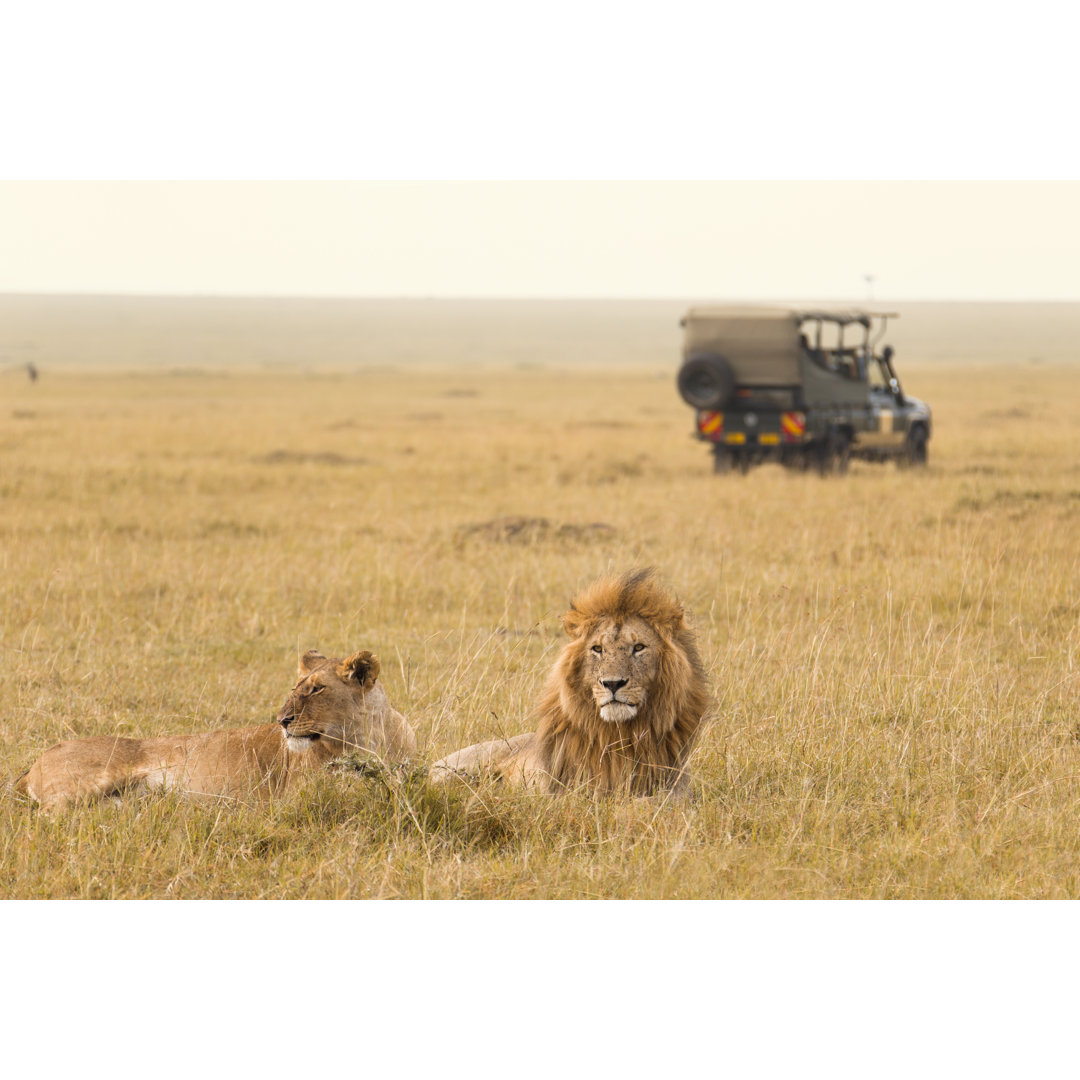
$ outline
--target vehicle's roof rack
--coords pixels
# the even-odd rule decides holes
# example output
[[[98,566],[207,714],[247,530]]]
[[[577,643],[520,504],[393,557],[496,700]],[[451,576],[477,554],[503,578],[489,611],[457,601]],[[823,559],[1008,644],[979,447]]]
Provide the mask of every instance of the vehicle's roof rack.
[[[897,312],[871,311],[856,309],[798,309],[762,306],[740,305],[700,305],[689,309],[679,323],[684,327],[689,319],[722,319],[727,321],[746,320],[759,323],[770,322],[802,322],[806,320],[819,320],[837,323],[843,325],[858,324],[869,329],[872,319],[894,319],[899,317]]]
[[[842,311],[809,310],[794,312],[800,321],[814,319],[834,322],[844,325],[856,323],[868,328],[871,320],[875,318],[888,319],[899,317],[897,313],[891,312],[885,312],[853,310]]]

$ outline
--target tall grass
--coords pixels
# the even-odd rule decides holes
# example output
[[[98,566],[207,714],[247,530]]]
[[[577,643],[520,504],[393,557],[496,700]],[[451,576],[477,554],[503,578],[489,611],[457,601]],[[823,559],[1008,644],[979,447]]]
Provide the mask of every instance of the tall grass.
[[[789,474],[769,465],[746,476],[714,477],[668,372],[443,369],[315,374],[49,374],[33,386],[5,376],[0,391],[0,772],[11,778],[55,740],[93,734],[153,735],[270,720],[292,683],[298,653],[376,650],[390,697],[417,728],[424,762],[476,739],[525,730],[530,705],[562,640],[558,618],[572,592],[602,571],[652,563],[684,600],[699,630],[716,703],[694,757],[694,800],[679,806],[512,795],[495,788],[428,790],[420,770],[334,769],[267,808],[196,803],[170,795],[92,805],[50,818],[0,793],[0,895],[11,897],[1070,897],[1078,895],[1080,775],[1080,582],[1080,386],[1067,366],[906,371],[909,389],[933,403],[937,425],[925,473],[854,463],[846,479]],[[483,526],[510,515],[544,520],[518,532]]]

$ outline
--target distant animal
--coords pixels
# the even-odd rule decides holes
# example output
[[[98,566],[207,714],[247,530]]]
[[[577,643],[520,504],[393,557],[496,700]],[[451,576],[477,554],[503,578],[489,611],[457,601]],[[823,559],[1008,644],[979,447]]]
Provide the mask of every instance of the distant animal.
[[[39,374],[38,370],[35,364],[31,361],[24,364],[18,363],[4,365],[0,365],[0,371],[10,370],[25,369],[31,382],[37,381]]]
[[[196,796],[236,798],[252,794],[263,798],[283,792],[297,775],[352,750],[368,751],[387,761],[408,760],[416,751],[416,738],[407,720],[391,706],[384,688],[376,682],[381,668],[376,655],[364,649],[345,659],[329,658],[312,649],[299,660],[299,680],[289,694],[275,723],[197,734],[147,738],[95,737],[64,741],[45,751],[14,784],[15,790],[37,801],[44,809],[55,809],[76,801],[165,788]]]
[[[657,583],[651,569],[602,578],[574,598],[562,621],[569,638],[550,673],[536,713],[536,731],[465,747],[435,763],[428,772],[431,782],[488,774],[507,783],[552,793],[579,787],[600,792],[647,796],[667,791],[681,796],[689,789],[688,756],[709,703],[706,679],[695,641],[680,603]]]

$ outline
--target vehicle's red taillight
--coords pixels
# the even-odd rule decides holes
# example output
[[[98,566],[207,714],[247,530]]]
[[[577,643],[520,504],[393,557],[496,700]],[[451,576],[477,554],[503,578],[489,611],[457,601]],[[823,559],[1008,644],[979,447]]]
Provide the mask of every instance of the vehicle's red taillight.
[[[723,414],[718,412],[702,411],[698,413],[697,423],[699,431],[713,442],[722,440],[724,432]]]
[[[781,415],[781,430],[785,444],[801,442],[805,435],[806,418],[804,412],[786,412]]]

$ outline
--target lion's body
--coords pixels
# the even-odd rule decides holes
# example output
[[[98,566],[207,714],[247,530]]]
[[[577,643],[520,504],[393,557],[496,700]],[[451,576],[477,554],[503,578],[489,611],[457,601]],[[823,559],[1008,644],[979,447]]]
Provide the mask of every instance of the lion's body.
[[[49,749],[15,782],[15,789],[50,809],[78,800],[165,788],[205,797],[237,798],[280,794],[297,776],[351,750],[364,750],[390,761],[404,760],[415,754],[415,736],[405,718],[393,709],[383,688],[377,684],[378,660],[365,650],[343,661],[308,652],[300,662],[300,680],[289,696],[276,723],[196,734],[141,739],[100,737],[65,741]]]
[[[681,795],[688,787],[687,759],[708,704],[706,681],[694,639],[680,604],[657,585],[647,571],[600,580],[575,599],[562,622],[571,639],[555,662],[536,711],[536,732],[469,746],[435,763],[430,774],[433,780],[490,773],[510,783],[547,791],[584,787],[604,793],[621,793],[648,796],[668,789]]]

